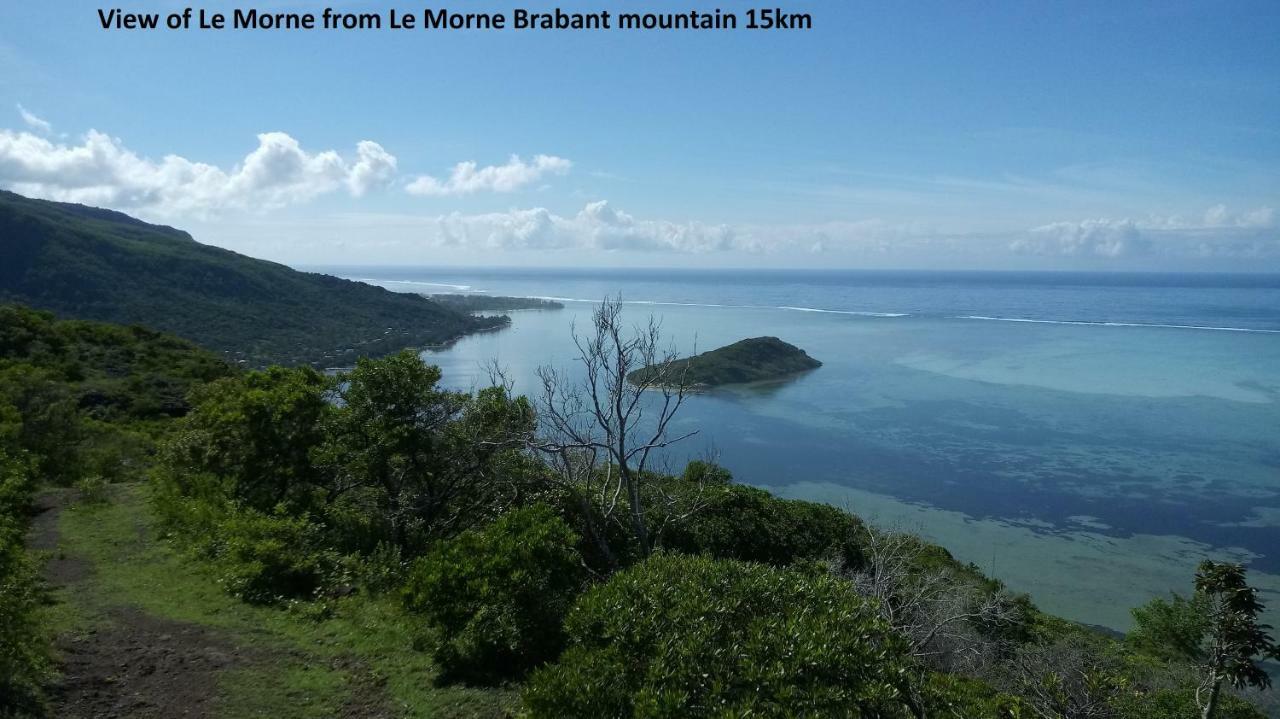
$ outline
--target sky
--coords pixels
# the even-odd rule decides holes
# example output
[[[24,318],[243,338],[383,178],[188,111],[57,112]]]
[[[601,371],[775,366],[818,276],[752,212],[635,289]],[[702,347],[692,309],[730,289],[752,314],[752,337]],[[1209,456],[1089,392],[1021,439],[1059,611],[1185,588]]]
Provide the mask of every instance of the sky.
[[[293,265],[573,266],[1280,271],[1280,2],[1261,2],[772,2],[812,17],[811,30],[661,31],[103,31],[97,9],[169,13],[192,2],[66,0],[0,4],[0,186],[26,195],[103,206],[190,231],[197,240]],[[751,3],[648,0],[563,1],[565,11],[659,12],[744,11]],[[477,0],[434,6],[408,0],[367,0],[336,5],[348,13],[447,7],[472,12],[550,11],[555,3]],[[194,7],[229,13],[234,7],[319,12],[325,3],[263,1],[259,4],[211,1]]]

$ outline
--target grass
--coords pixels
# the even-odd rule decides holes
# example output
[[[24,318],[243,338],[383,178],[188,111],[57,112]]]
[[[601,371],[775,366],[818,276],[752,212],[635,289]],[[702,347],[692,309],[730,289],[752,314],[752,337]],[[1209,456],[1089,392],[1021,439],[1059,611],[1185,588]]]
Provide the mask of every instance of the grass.
[[[402,717],[494,717],[510,715],[515,703],[515,691],[435,685],[436,671],[428,656],[411,648],[414,627],[393,599],[358,596],[335,600],[325,619],[316,619],[313,605],[303,604],[288,609],[247,605],[223,593],[206,569],[156,537],[141,485],[118,485],[110,504],[73,506],[61,514],[58,552],[91,561],[94,573],[71,590],[59,590],[64,606],[54,605],[51,617],[60,631],[80,631],[107,620],[104,611],[113,606],[131,606],[155,616],[209,627],[256,659],[251,667],[225,672],[219,682],[219,715],[228,719],[263,717],[282,719],[336,716],[349,701],[376,700]]]

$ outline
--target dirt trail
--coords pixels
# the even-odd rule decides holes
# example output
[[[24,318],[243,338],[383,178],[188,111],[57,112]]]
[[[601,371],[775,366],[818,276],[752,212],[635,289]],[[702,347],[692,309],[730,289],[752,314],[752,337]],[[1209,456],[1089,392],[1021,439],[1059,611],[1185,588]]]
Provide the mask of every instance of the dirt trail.
[[[158,617],[131,606],[90,607],[97,620],[91,629],[60,637],[55,645],[61,660],[62,678],[50,691],[50,716],[60,719],[122,719],[213,718],[218,712],[219,674],[244,668],[270,672],[277,659],[300,657],[296,649],[242,648],[233,636],[216,628]],[[59,515],[76,500],[73,492],[51,492],[38,497],[27,546],[50,553],[43,572],[49,586],[76,594],[77,587],[88,588],[96,578],[93,563],[82,557],[66,555],[59,550]],[[342,719],[386,719],[396,715],[382,685],[363,663],[351,657],[333,661],[333,665],[351,677],[350,694],[335,714]],[[145,531],[140,528],[139,541],[146,542]]]
[[[202,627],[151,617],[135,609],[117,608],[109,611],[110,626],[81,636],[62,638],[57,646],[63,657],[63,680],[55,691],[54,716],[72,718],[116,719],[126,717],[212,717],[216,697],[218,672],[244,665],[243,657],[228,642]]]
[[[63,662],[63,678],[51,691],[51,716],[63,719],[110,719],[164,717],[212,718],[217,692],[217,675],[223,671],[248,665],[248,659],[228,640],[205,627],[154,617],[130,607],[106,607],[104,623],[88,632],[60,637],[56,645]],[[32,549],[56,551],[58,543],[58,516],[73,498],[64,493],[46,494],[38,499],[29,542]],[[93,566],[82,558],[53,554],[45,567],[45,579],[51,586],[75,591],[76,585],[92,580]]]

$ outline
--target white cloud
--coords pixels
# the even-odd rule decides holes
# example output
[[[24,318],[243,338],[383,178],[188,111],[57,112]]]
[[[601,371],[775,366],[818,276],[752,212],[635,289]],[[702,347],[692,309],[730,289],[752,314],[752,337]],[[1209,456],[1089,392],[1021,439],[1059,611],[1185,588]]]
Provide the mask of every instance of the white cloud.
[[[796,252],[808,255],[830,252],[880,256],[900,247],[916,252],[930,245],[927,236],[914,227],[891,225],[876,220],[808,225],[745,225],[638,218],[603,200],[589,203],[575,213],[562,215],[542,207],[478,214],[453,213],[434,217],[394,216],[374,219],[401,236],[412,235],[416,244],[480,251],[511,251],[568,249],[602,251],[701,254],[728,252],[759,254]]]
[[[1144,237],[1135,223],[1127,219],[1119,220],[1097,219],[1078,222],[1059,222],[1033,228],[1029,237],[1022,237],[1013,241],[1011,247],[1014,251],[1035,254],[1074,256],[1092,256],[1114,258],[1145,254],[1151,250],[1150,242]]]
[[[44,135],[52,134],[53,129],[52,124],[27,110],[21,103],[17,103],[17,108],[24,123],[30,128]]]
[[[397,159],[376,143],[368,140],[357,143],[358,158],[348,175],[347,182],[350,192],[355,196],[362,196],[372,189],[378,189],[387,185],[393,180],[397,172]]]
[[[579,248],[601,250],[703,252],[726,249],[744,249],[730,227],[696,222],[675,222],[656,220],[639,220],[614,208],[606,200],[587,204],[578,214],[567,217],[554,214],[545,207],[475,215],[451,214],[430,220],[426,239],[440,244],[506,250]]]
[[[349,162],[333,150],[309,153],[290,135],[275,131],[258,135],[258,146],[230,170],[169,154],[159,161],[139,156],[117,139],[91,129],[77,145],[54,142],[34,134],[0,129],[0,184],[27,195],[65,201],[89,203],[161,216],[203,216],[226,209],[263,210],[303,202],[344,188],[355,196],[391,181],[395,173],[396,159],[375,142],[359,142],[355,162]]]
[[[1185,215],[1151,216],[1143,220],[1104,218],[1073,222],[1057,222],[1036,227],[1012,240],[1008,247],[1017,253],[1067,257],[1130,258],[1152,255],[1171,257],[1270,257],[1280,253],[1280,239],[1275,237],[1276,215],[1271,207],[1263,207],[1241,212],[1232,212],[1222,203],[1188,219]]]
[[[528,164],[517,155],[513,155],[505,165],[479,167],[474,161],[462,162],[455,165],[447,179],[443,181],[428,175],[419,176],[405,188],[411,194],[426,196],[445,196],[470,194],[480,192],[511,192],[536,182],[548,175],[562,175],[568,172],[572,165],[568,159],[547,155],[537,155]]]
[[[1231,211],[1225,204],[1218,204],[1209,208],[1199,215],[1189,219],[1181,215],[1153,216],[1137,223],[1142,229],[1157,230],[1207,230],[1238,229],[1251,230],[1276,228],[1276,214],[1274,209],[1266,206],[1240,212]]]
[[[1263,207],[1254,210],[1241,213],[1230,213],[1224,204],[1219,204],[1205,211],[1203,227],[1208,228],[1221,228],[1236,227],[1250,229],[1275,227],[1275,212],[1273,208]]]

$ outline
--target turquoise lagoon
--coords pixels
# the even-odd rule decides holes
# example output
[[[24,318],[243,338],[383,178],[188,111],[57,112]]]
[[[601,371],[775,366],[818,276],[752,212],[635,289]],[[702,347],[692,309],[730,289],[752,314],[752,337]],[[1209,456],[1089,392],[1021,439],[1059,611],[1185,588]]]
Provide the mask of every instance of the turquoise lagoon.
[[[672,465],[713,450],[738,479],[785,495],[839,504],[881,525],[920,532],[1062,616],[1121,631],[1130,625],[1129,608],[1172,590],[1188,591],[1196,563],[1205,556],[1245,561],[1278,620],[1280,602],[1280,278],[1271,276],[1123,275],[980,273],[571,271],[521,271],[396,268],[327,268],[398,291],[487,293],[562,298],[565,310],[516,312],[505,331],[468,337],[445,349],[424,353],[453,387],[468,388],[486,383],[485,362],[497,358],[521,389],[531,390],[534,369],[544,364],[573,368],[572,326],[584,326],[594,301],[620,293],[634,321],[658,315],[668,336],[686,351],[711,349],[749,336],[776,335],[823,361],[823,368],[786,382],[724,389],[690,398],[675,429],[700,432],[669,458]]]

